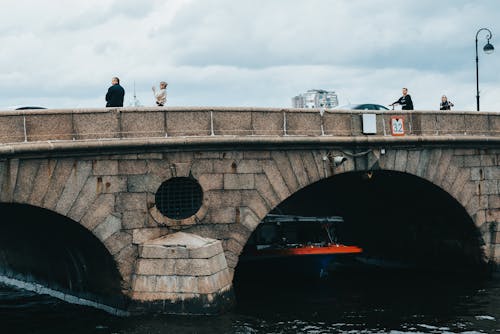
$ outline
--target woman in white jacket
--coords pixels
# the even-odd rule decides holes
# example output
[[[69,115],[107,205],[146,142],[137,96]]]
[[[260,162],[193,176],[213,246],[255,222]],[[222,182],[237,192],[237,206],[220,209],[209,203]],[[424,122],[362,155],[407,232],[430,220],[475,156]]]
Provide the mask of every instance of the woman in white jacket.
[[[157,106],[164,106],[166,103],[167,96],[166,89],[168,84],[166,82],[162,81],[160,83],[160,88],[157,92],[156,89],[156,87],[154,85],[152,88],[156,101]]]

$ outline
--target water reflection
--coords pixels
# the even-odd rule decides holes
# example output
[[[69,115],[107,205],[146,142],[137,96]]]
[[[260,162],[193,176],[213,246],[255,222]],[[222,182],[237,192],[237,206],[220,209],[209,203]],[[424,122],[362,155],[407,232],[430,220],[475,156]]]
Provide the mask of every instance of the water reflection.
[[[146,316],[126,318],[118,318],[99,311],[65,304],[57,300],[27,292],[15,291],[5,287],[0,288],[0,319],[4,333],[121,333],[125,334],[164,333],[462,333],[466,332],[481,333],[500,333],[500,278],[479,281],[459,276],[427,276],[392,274],[359,276],[338,276],[322,282],[298,282],[287,279],[265,285],[260,282],[238,282],[238,308],[231,313],[216,317],[170,316]]]

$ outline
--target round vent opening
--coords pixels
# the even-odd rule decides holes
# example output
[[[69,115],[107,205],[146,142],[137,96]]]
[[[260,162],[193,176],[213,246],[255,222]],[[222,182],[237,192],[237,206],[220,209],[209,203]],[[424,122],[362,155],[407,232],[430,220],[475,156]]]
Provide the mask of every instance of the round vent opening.
[[[165,216],[169,218],[179,220],[187,218],[195,214],[201,208],[203,197],[203,191],[199,183],[195,179],[187,177],[176,177],[163,182],[157,191],[155,197],[156,208]]]

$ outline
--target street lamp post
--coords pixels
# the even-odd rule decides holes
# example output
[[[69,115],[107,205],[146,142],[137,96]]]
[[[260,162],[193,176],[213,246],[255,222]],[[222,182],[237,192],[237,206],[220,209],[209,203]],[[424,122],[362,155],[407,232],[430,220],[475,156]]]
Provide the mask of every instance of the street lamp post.
[[[481,31],[487,31],[488,35],[486,36],[487,42],[487,44],[483,47],[483,51],[487,54],[491,54],[494,50],[494,48],[492,44],[490,44],[490,40],[492,37],[492,32],[487,28],[482,28],[477,31],[475,40],[476,60],[476,87],[477,111],[480,111],[480,106],[479,85],[479,69],[478,65],[479,61],[478,54],[478,36]]]

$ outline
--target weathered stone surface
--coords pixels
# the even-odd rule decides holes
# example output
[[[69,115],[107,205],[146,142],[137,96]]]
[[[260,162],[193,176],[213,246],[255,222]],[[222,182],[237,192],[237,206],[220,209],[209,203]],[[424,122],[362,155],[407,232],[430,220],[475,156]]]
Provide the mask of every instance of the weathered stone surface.
[[[258,160],[245,159],[238,162],[236,168],[236,172],[239,173],[250,173],[254,174],[257,173],[261,173],[263,169],[262,166],[262,161]]]
[[[321,135],[321,117],[319,112],[310,112],[295,111],[291,112],[286,112],[286,131],[287,135],[317,136]]]
[[[224,174],[224,189],[229,190],[250,189],[254,189],[255,187],[255,182],[254,175],[252,174]]]
[[[243,151],[244,159],[255,160],[267,160],[271,158],[271,152],[269,151]]]
[[[189,258],[189,252],[188,248],[183,245],[172,246],[158,245],[153,244],[149,243],[150,244],[139,245],[139,254],[142,258],[157,259],[167,259]]]
[[[325,135],[344,136],[349,136],[351,133],[351,115],[347,113],[345,114],[331,113],[333,112],[326,111],[323,116],[323,123],[324,131]]]
[[[478,134],[483,135],[488,134],[495,135],[492,133],[490,133],[489,128],[488,118],[483,116],[477,115],[465,115],[464,118],[465,129],[464,133],[470,135],[474,135]]]
[[[273,208],[279,204],[280,200],[268,179],[265,174],[256,174],[255,177],[255,187],[258,192],[262,198],[266,201],[268,207]]]
[[[280,172],[275,163],[270,161],[266,161],[263,167],[267,178],[281,201],[285,200],[287,198],[292,194],[288,187]]]
[[[73,115],[73,123],[76,139],[88,139],[111,138],[117,138],[121,136],[119,122],[120,114],[117,112],[101,112],[99,113],[81,113]]]
[[[119,193],[127,191],[127,176],[103,176],[101,177],[91,177],[95,181],[97,185],[96,191],[100,193]]]
[[[42,206],[42,201],[48,190],[50,181],[57,161],[49,159],[40,161],[40,165],[38,169],[37,173],[33,182],[33,187],[32,192],[28,201],[35,206]]]
[[[88,210],[80,221],[80,223],[88,229],[92,230],[99,224],[105,220],[114,210],[115,201],[115,197],[111,194],[101,194],[92,204]]]
[[[197,159],[199,160],[194,160],[192,165],[190,167],[190,171],[193,177],[197,179],[198,178],[202,175],[209,173],[214,173],[213,160],[207,159]],[[216,171],[220,173],[222,171]]]
[[[307,172],[304,165],[301,156],[305,153],[301,151],[295,152],[296,151],[292,152],[288,152],[287,151],[288,159],[297,179],[299,187],[302,188],[310,184],[311,183],[308,177]]]
[[[225,111],[213,111],[213,123],[214,131],[215,135],[253,135],[252,122],[252,118],[250,113],[237,112]]]
[[[420,132],[416,132],[416,134],[423,135],[434,135],[438,134],[439,129],[438,126],[437,116],[436,115],[432,115],[422,114],[423,115],[419,115],[420,121],[420,128],[419,126]]]
[[[148,297],[152,300],[165,298],[164,293],[173,293],[169,298],[177,298],[181,295],[204,293],[205,294],[219,292],[226,288],[231,283],[226,261],[220,241],[200,237],[196,235],[179,232],[148,241],[139,247],[140,258],[137,262],[134,279],[132,285],[132,297],[136,298],[136,292],[150,292],[157,295]]]
[[[77,165],[76,161],[69,159],[62,159],[58,160],[54,170],[48,186],[48,190],[43,200],[43,207],[51,209],[55,208],[60,196],[64,189],[67,180],[70,176],[73,170]]]
[[[145,227],[147,222],[148,214],[146,211],[139,210],[136,210],[132,211],[124,211],[122,214],[122,225],[123,229],[127,230],[140,228]]]
[[[424,177],[429,167],[430,156],[431,154],[430,150],[422,150],[419,158],[419,162],[417,166],[416,175],[419,176]]]
[[[121,127],[122,137],[127,138],[150,137],[165,137],[165,127],[166,119],[165,112],[161,111],[153,111],[150,110],[142,112],[138,111],[130,112],[121,112]]]
[[[469,181],[470,177],[470,171],[467,169],[461,169],[458,173],[458,174],[453,183],[449,189],[449,193],[456,198],[458,198],[460,194],[463,190],[463,188],[467,181]]]
[[[147,198],[146,193],[118,193],[116,201],[116,211],[119,212],[138,210],[141,211],[147,211]]]
[[[144,174],[140,175],[129,175],[127,179],[127,191],[130,193],[146,193],[144,192],[156,193],[163,181],[162,179],[154,175],[150,174]]]
[[[118,173],[118,161],[116,160],[96,160],[92,161],[92,171],[94,175],[102,176],[103,175],[117,175]]]
[[[136,273],[140,275],[176,275],[175,266],[176,262],[168,258],[154,259],[147,259],[141,258],[137,260],[137,266]]]
[[[239,160],[235,159],[216,159],[218,160],[213,160],[213,170],[217,171],[217,173],[237,173],[237,168]]]
[[[159,250],[159,252],[168,256],[168,255],[172,254],[174,258],[196,258],[203,259],[210,258],[217,254],[221,253],[222,249],[219,241],[198,236],[194,234],[181,232],[177,232],[177,233],[166,235],[162,237],[147,241],[143,245],[143,250],[148,247],[163,249],[169,249],[174,251],[163,252]],[[145,253],[141,253],[141,257],[145,257]],[[180,254],[184,256],[177,256]]]
[[[281,151],[276,151],[271,154],[274,161],[283,179],[286,183],[288,188],[289,189],[294,192],[299,188],[299,186],[297,178],[286,153]]]
[[[284,132],[283,128],[284,122],[283,120],[284,116],[283,112],[279,111],[277,112],[253,112],[251,115],[251,125],[252,129],[251,134],[254,135],[274,135],[283,136]]]
[[[135,291],[142,292],[155,292],[156,290],[156,285],[157,277],[155,276],[141,275],[135,275],[135,276],[133,280],[133,288]]]
[[[435,184],[440,185],[442,184],[443,179],[451,161],[452,157],[453,156],[451,150],[447,150],[442,152],[439,163],[438,164],[435,168],[436,170],[434,176],[432,180]]]
[[[240,190],[212,190],[214,191],[209,191],[205,193],[205,197],[207,201],[207,205],[211,208],[225,208],[239,206],[242,198]]]
[[[268,214],[272,207],[267,206],[266,201],[260,196],[259,192],[255,190],[249,191],[242,191],[242,205],[251,208],[254,213],[260,218],[264,218]]]
[[[61,195],[60,196],[54,210],[64,215],[68,213],[77,197],[81,191],[89,176],[92,168],[90,161],[78,161],[72,170],[67,180]]]
[[[19,163],[19,159],[9,159],[3,164],[1,170],[2,174],[2,186],[0,194],[0,200],[4,202],[11,202],[12,200],[16,182],[17,178]]]
[[[31,194],[36,174],[40,165],[40,160],[26,160],[19,163],[18,171],[17,180],[14,192],[13,201],[20,203],[26,203],[28,200]]]
[[[321,178],[318,170],[317,167],[314,156],[313,157],[314,152],[310,152],[304,151],[301,155],[302,161],[309,183],[313,183]]]
[[[211,208],[209,211],[210,221],[214,224],[231,224],[236,222],[237,217],[237,213],[236,208],[232,207],[221,207],[219,208]]]
[[[104,244],[112,256],[118,253],[127,246],[131,245],[132,243],[132,238],[131,234],[127,232],[122,232],[120,231],[115,233],[105,240]]]
[[[408,152],[405,150],[397,150],[396,153],[395,159],[395,163],[394,170],[404,172],[406,169],[407,160]]]
[[[178,277],[176,276],[159,276],[157,277],[156,286],[156,291],[161,292],[167,292],[174,293],[179,291],[179,286]]]
[[[438,129],[440,134],[462,134],[466,133],[466,131],[464,115],[458,115],[444,114],[437,118],[437,123]]]
[[[87,211],[89,206],[91,206],[95,199],[99,196],[101,192],[99,179],[95,177],[89,177],[79,193],[72,206],[67,216],[76,221],[80,221]]]
[[[498,184],[498,180],[486,180],[482,181],[476,181],[478,184],[478,195],[492,195],[499,194]]]
[[[123,289],[128,290],[130,287],[132,275],[138,254],[136,245],[131,244],[125,247],[113,256],[116,261],[118,266],[118,269],[121,275],[123,280],[122,287]]]
[[[157,238],[168,233],[168,229],[166,228],[161,227],[158,227],[154,228],[147,228],[135,229],[132,231],[133,241],[132,239],[133,244],[142,244],[146,242]]]
[[[202,189],[206,192],[210,191],[211,190],[220,190],[224,188],[224,178],[223,174],[204,174],[199,177],[198,181],[202,187]]]
[[[0,117],[0,143],[4,143],[21,142],[25,140],[24,131],[24,125],[23,116],[17,115],[13,115],[5,116]]]
[[[500,208],[500,195],[498,194],[492,194],[494,195],[489,195],[488,198],[489,203],[488,205],[490,209],[496,209]],[[500,242],[500,239],[499,240]]]
[[[122,175],[124,175],[145,174],[147,171],[147,165],[145,160],[118,160],[118,173]]]
[[[240,218],[241,224],[242,224],[250,231],[254,231],[257,226],[260,222],[261,220],[250,208],[246,207],[241,207],[239,208],[240,214]]]
[[[72,114],[40,114],[38,115],[31,115],[26,118],[26,132],[28,141],[37,141],[60,140],[72,140],[74,135],[72,119]]]
[[[115,233],[121,230],[121,219],[118,217],[111,215],[107,217],[105,221],[100,224],[95,228],[94,228],[93,232],[99,239],[103,241]]]
[[[212,242],[208,244],[207,244],[202,247],[194,248],[189,249],[189,258],[196,259],[208,259],[223,253],[223,249],[221,243],[219,242]]]
[[[189,111],[170,111],[167,115],[167,136],[205,136],[210,135],[211,131],[211,127],[210,114],[205,112]]]

